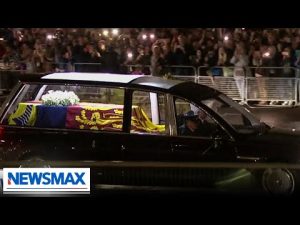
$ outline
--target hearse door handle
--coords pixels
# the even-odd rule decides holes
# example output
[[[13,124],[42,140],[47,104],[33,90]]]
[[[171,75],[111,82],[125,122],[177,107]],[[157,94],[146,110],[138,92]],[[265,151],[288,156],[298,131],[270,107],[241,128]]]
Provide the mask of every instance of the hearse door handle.
[[[97,141],[93,140],[91,145],[93,146],[91,146],[93,150],[94,149],[96,148],[96,142]]]
[[[179,143],[176,143],[172,144],[172,151],[178,151],[183,150],[188,148],[188,145]]]
[[[174,147],[178,148],[187,147],[189,145],[181,144],[173,144]]]

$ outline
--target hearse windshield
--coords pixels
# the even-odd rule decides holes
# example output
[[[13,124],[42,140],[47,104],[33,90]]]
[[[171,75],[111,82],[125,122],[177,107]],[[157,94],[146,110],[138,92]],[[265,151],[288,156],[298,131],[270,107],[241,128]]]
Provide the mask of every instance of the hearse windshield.
[[[238,132],[241,133],[252,133],[255,127],[260,126],[260,121],[256,118],[246,109],[242,106],[225,95],[221,94],[215,97],[206,99],[201,102],[210,108],[216,113],[219,115]]]

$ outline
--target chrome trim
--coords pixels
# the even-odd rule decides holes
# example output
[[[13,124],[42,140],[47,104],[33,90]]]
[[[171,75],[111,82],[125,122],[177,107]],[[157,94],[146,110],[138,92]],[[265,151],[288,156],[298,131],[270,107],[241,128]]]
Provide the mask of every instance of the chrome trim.
[[[150,161],[84,161],[86,160],[78,161],[69,161],[45,160],[44,163],[53,167],[59,167],[70,166],[77,167],[75,166],[98,167],[109,167],[120,168],[125,167],[154,168],[158,167],[163,168],[242,168],[246,169],[251,168],[256,169],[275,168],[296,169],[300,169],[300,163],[264,163],[260,162],[256,163],[238,162],[186,162],[181,161],[175,162]],[[25,162],[23,161],[0,161],[0,167],[9,167],[18,166]]]
[[[252,157],[248,156],[250,157],[246,156],[237,156],[237,159],[245,160],[258,161],[262,159],[258,157]]]
[[[48,85],[43,85],[38,92],[38,93],[35,98],[35,102],[36,101],[40,100],[42,96]]]
[[[169,94],[166,94],[167,100],[167,107],[169,114],[168,112],[169,118],[169,122],[170,136],[177,136],[177,132],[176,115],[176,110],[175,109],[173,95]]]

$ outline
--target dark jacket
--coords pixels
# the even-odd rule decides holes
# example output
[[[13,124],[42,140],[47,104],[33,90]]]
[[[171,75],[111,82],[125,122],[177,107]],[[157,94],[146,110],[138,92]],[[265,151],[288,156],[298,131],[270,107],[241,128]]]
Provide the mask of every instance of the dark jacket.
[[[213,134],[214,126],[214,125],[209,123],[206,121],[200,121],[199,119],[198,124],[198,128],[196,130],[192,131],[190,129],[186,127],[186,124],[183,125],[179,127],[179,133],[180,135],[189,136],[199,136],[208,137],[212,135]]]

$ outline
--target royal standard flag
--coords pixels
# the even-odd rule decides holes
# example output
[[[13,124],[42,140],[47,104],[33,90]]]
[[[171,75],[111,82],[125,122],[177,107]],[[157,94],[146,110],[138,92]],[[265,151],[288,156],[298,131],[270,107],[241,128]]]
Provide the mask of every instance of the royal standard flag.
[[[35,125],[36,117],[36,108],[37,104],[29,103],[19,103],[17,108],[15,112],[9,116],[8,123],[9,125],[24,126],[33,126]]]
[[[67,111],[67,107],[65,106],[52,106],[42,105],[38,105],[37,108],[37,117],[35,126],[37,127],[50,128],[65,128],[66,117]]]
[[[99,104],[95,104],[91,106],[69,106],[67,111],[66,124],[66,128],[77,129],[102,130],[113,130],[120,131],[122,130],[123,116],[123,106],[113,105]]]

